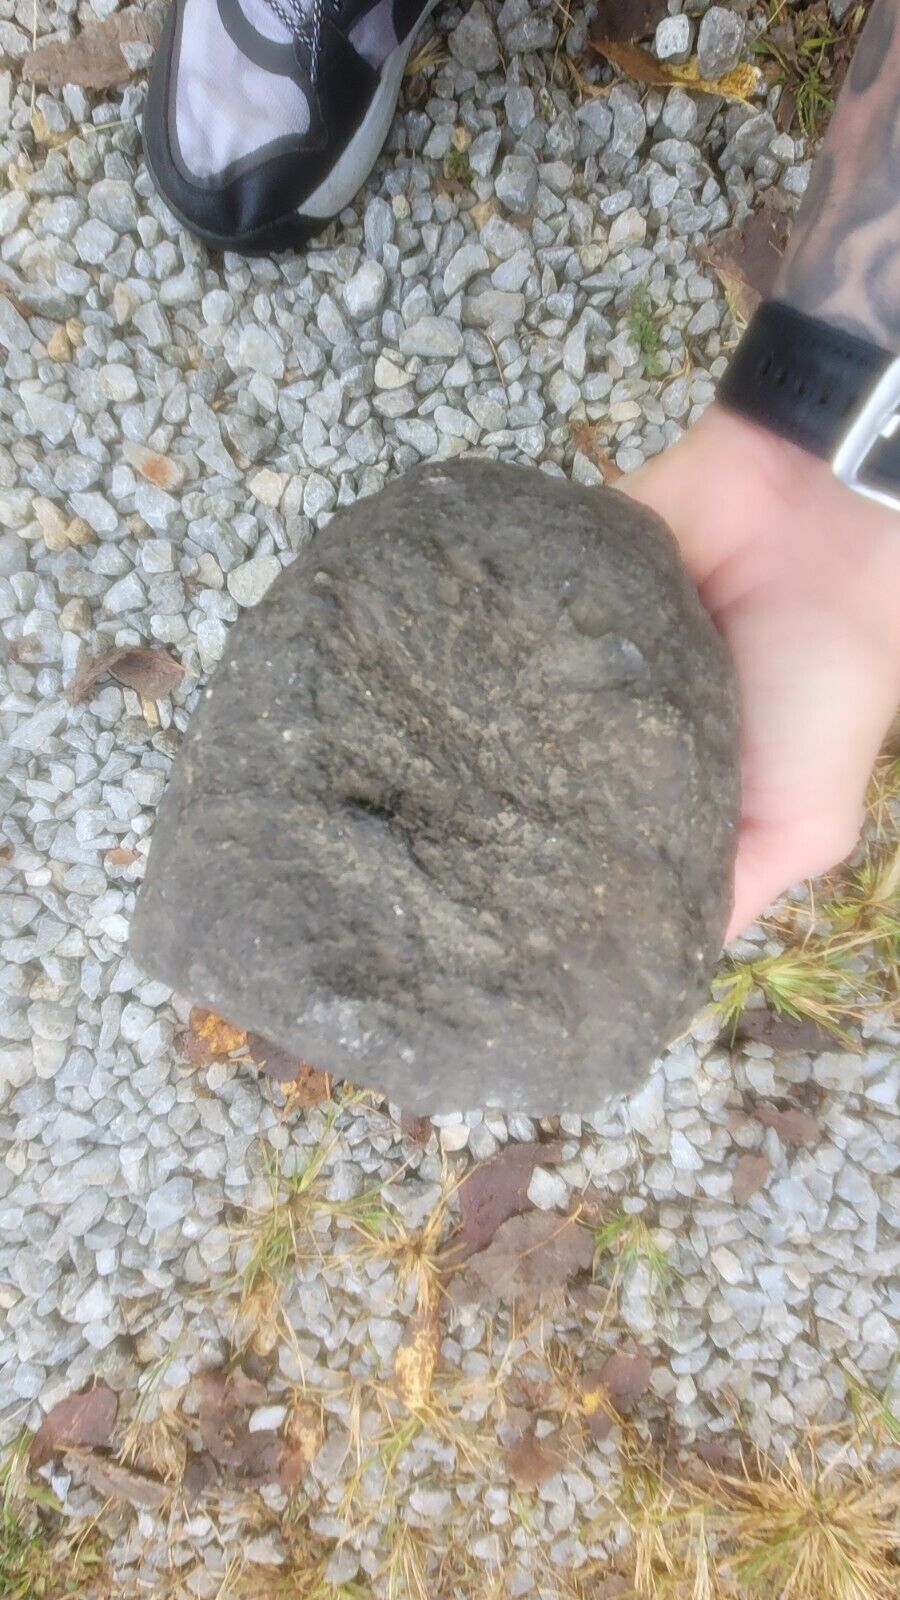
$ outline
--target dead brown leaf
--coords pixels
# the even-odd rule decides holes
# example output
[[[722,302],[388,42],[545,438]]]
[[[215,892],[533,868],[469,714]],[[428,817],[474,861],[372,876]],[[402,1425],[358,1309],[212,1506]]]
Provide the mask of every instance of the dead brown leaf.
[[[576,1273],[589,1270],[592,1263],[593,1247],[591,1235],[571,1218],[535,1211],[511,1217],[499,1227],[487,1248],[469,1257],[464,1267],[450,1279],[449,1294],[458,1303],[477,1303],[482,1301],[522,1299],[533,1302],[546,1294],[561,1291]]]
[[[427,1145],[431,1136],[432,1128],[429,1118],[402,1110],[400,1118],[400,1126],[402,1134],[413,1143],[423,1146]]]
[[[510,1448],[507,1455],[507,1465],[510,1477],[521,1490],[533,1490],[558,1471],[565,1463],[561,1445],[561,1436],[559,1428],[539,1439],[532,1428],[519,1438]]]
[[[734,314],[743,323],[748,322],[762,299],[771,295],[783,257],[791,225],[790,216],[765,204],[747,218],[740,228],[730,229],[717,236],[710,245],[698,252],[700,258],[713,268],[726,294]]]
[[[221,1060],[246,1045],[247,1035],[245,1031],[204,1007],[194,1006],[190,1012],[187,1031],[182,1037],[182,1046],[195,1065],[208,1065],[217,1060]]]
[[[780,1054],[815,1052],[835,1049],[835,1035],[810,1018],[796,1018],[761,1008],[743,1012],[738,1027],[738,1037],[767,1043]]]
[[[775,121],[779,131],[790,132],[794,122],[796,111],[796,96],[794,90],[788,85],[783,85],[775,112]]]
[[[302,1458],[304,1472],[311,1466],[322,1444],[324,1437],[324,1427],[321,1407],[311,1402],[301,1402],[294,1406],[285,1425],[284,1436],[286,1448],[292,1452],[298,1461]]]
[[[627,1416],[648,1389],[652,1370],[652,1359],[642,1350],[636,1348],[632,1351],[613,1352],[592,1376],[605,1388],[611,1405],[618,1415]],[[585,1385],[587,1389],[589,1375],[585,1373]]]
[[[331,1082],[330,1077],[308,1062],[303,1061],[298,1064],[298,1069],[294,1078],[282,1086],[285,1099],[285,1112],[288,1113],[318,1105],[331,1097]]]
[[[201,1439],[205,1450],[220,1466],[231,1469],[238,1477],[258,1483],[277,1483],[288,1493],[305,1470],[303,1450],[294,1439],[283,1438],[273,1429],[250,1430],[249,1424],[251,1411],[267,1399],[266,1388],[239,1369],[228,1373],[218,1369],[202,1373],[195,1379]]]
[[[585,421],[573,425],[570,430],[570,435],[576,448],[597,466],[603,476],[604,485],[613,486],[623,475],[622,471],[598,442],[598,430],[597,426]]]
[[[427,1404],[431,1394],[432,1382],[440,1347],[440,1327],[438,1302],[435,1296],[428,1296],[409,1318],[395,1356],[393,1375],[393,1386],[398,1397],[409,1410],[420,1409]]]
[[[310,1063],[293,1055],[288,1051],[257,1033],[249,1032],[246,1036],[246,1045],[255,1066],[266,1076],[282,1084],[291,1085],[293,1104],[314,1105],[329,1097],[329,1078]],[[298,1101],[297,1093],[304,1097]]]
[[[562,1157],[562,1142],[508,1143],[495,1155],[471,1170],[459,1188],[460,1223],[463,1240],[474,1251],[483,1249],[494,1236],[501,1224],[511,1216],[526,1209],[529,1205],[527,1190],[535,1166],[556,1164]]]
[[[183,1498],[189,1506],[193,1506],[209,1488],[213,1487],[219,1480],[219,1471],[213,1458],[207,1451],[190,1453],[182,1478],[180,1487]]]
[[[110,865],[124,867],[134,863],[139,857],[139,852],[131,847],[118,846],[105,850],[105,859]]]
[[[45,1417],[32,1441],[30,1449],[30,1464],[35,1468],[42,1466],[56,1454],[64,1449],[83,1446],[88,1447],[108,1445],[118,1413],[118,1396],[107,1385],[99,1384],[85,1392],[69,1396],[57,1403]]]
[[[157,1478],[124,1465],[112,1459],[87,1452],[79,1451],[75,1457],[82,1467],[89,1482],[96,1492],[109,1498],[124,1501],[139,1509],[158,1510],[165,1502],[170,1492],[166,1485]]]
[[[780,1110],[770,1106],[759,1106],[755,1108],[755,1116],[764,1126],[773,1128],[784,1143],[796,1146],[811,1146],[817,1144],[821,1137],[821,1128],[815,1117],[804,1111],[797,1109]]]
[[[757,69],[747,63],[741,63],[729,72],[716,79],[706,80],[700,74],[696,56],[678,66],[660,62],[648,51],[635,44],[591,35],[589,42],[591,48],[602,56],[628,79],[656,87],[680,87],[686,90],[707,93],[745,102],[758,90],[760,79]]]
[[[85,29],[70,40],[56,40],[38,47],[25,57],[22,68],[24,77],[31,82],[54,88],[72,84],[88,89],[107,90],[126,84],[146,69],[131,67],[122,49],[123,45],[138,44],[156,47],[160,31],[158,21],[137,8],[127,8]]]
[[[741,1155],[736,1162],[733,1177],[733,1198],[738,1205],[744,1203],[753,1195],[763,1188],[771,1170],[770,1163],[765,1155],[747,1152]]]
[[[155,700],[168,694],[179,685],[184,675],[182,667],[164,650],[154,647],[113,647],[94,657],[86,657],[79,664],[67,690],[67,697],[72,705],[83,701],[102,678],[109,675],[141,695]]]
[[[653,33],[659,21],[668,14],[666,0],[605,0],[602,11],[604,36],[609,40],[616,42],[629,42],[647,37]]]
[[[697,1441],[694,1447],[697,1455],[705,1466],[723,1472],[733,1477],[738,1477],[741,1469],[741,1460],[740,1447],[733,1442],[725,1439],[714,1438]]]

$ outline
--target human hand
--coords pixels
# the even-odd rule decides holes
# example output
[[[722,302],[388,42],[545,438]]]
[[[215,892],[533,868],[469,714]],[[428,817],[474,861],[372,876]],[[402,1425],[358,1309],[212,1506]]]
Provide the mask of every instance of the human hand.
[[[860,830],[865,784],[900,697],[900,515],[846,489],[823,462],[715,404],[677,444],[622,481],[619,487],[657,512],[671,526],[702,600],[728,643],[738,673],[742,721],[742,811],[735,876],[735,900],[727,937],[736,935],[790,884],[823,871],[851,852]]]

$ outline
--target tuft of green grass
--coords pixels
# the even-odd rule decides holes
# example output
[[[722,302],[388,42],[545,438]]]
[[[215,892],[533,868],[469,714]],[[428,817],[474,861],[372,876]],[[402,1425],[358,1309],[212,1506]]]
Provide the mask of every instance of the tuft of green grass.
[[[847,1042],[845,1023],[859,1014],[860,978],[842,962],[842,954],[813,939],[797,949],[789,948],[771,955],[743,960],[729,959],[724,970],[715,977],[712,984],[713,1010],[722,1028],[734,1031],[751,996],[758,990],[773,1010],[796,1020],[812,1020],[841,1040]]]
[[[653,1454],[633,1435],[623,1441],[623,1480],[611,1513],[629,1535],[636,1592],[648,1600],[800,1600],[884,1600],[897,1594],[900,1480],[896,1470],[875,1478],[864,1463],[852,1462],[845,1447],[823,1465],[812,1438],[777,1461],[757,1451],[735,1472],[704,1470]]]
[[[837,93],[851,55],[853,43],[865,16],[865,7],[860,4],[850,10],[840,24],[835,25],[823,3],[794,8],[785,4],[785,0],[769,0],[766,26],[752,45],[753,53],[774,65],[769,81],[787,87],[793,95],[797,122],[805,137],[813,141],[822,133],[834,108]]]
[[[643,375],[650,380],[663,377],[664,369],[660,354],[661,334],[654,317],[645,286],[640,286],[634,290],[629,304],[628,321],[629,330],[641,353]]]
[[[104,1547],[94,1522],[89,1523],[85,1529],[64,1535],[31,1517],[25,1519],[4,1508],[0,1513],[0,1600],[101,1600],[106,1587],[103,1581],[105,1561]]]
[[[868,1381],[846,1368],[842,1368],[846,1384],[848,1403],[859,1432],[866,1434],[876,1449],[884,1445],[900,1447],[900,1415],[893,1409],[892,1396],[895,1375],[900,1365],[900,1351],[891,1361],[883,1388],[880,1392]]]
[[[613,1268],[607,1299],[612,1300],[622,1280],[640,1265],[646,1269],[650,1300],[666,1320],[671,1317],[670,1295],[675,1284],[682,1276],[656,1238],[642,1215],[629,1213],[622,1210],[602,1225],[593,1229],[594,1247],[593,1275],[596,1279],[605,1261],[612,1260]]]
[[[457,181],[467,187],[471,187],[473,180],[473,173],[468,152],[451,147],[445,154],[443,160],[444,177],[451,181]]]

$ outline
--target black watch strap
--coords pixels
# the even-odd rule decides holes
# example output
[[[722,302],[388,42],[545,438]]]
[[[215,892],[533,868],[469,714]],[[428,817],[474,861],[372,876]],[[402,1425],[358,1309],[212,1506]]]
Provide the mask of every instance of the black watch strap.
[[[837,474],[852,487],[892,503],[900,500],[900,393],[900,365],[889,352],[831,324],[808,316],[779,300],[769,300],[758,308],[745,332],[717,391],[721,403],[812,453],[833,463]],[[850,455],[855,455],[850,476],[840,467],[840,457],[855,422],[864,423]],[[862,414],[873,397],[883,397],[882,414],[866,426]]]

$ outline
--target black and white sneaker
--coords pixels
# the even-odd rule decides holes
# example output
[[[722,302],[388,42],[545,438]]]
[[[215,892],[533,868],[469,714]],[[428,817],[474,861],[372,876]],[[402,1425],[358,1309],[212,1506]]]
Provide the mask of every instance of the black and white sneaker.
[[[438,0],[172,0],[151,77],[144,117],[144,151],[149,170],[166,201],[185,226],[213,247],[254,254],[301,245],[352,200],[368,175],[388,134],[413,38]]]

